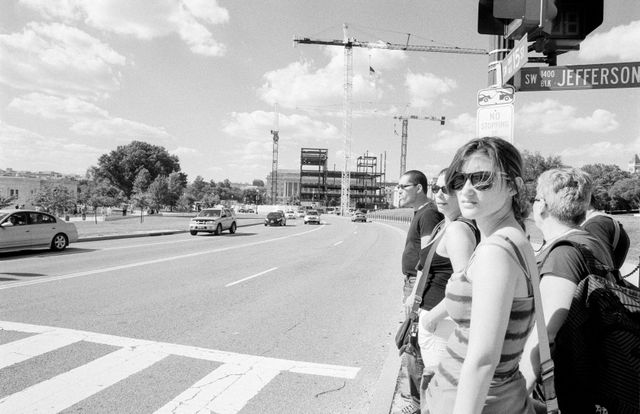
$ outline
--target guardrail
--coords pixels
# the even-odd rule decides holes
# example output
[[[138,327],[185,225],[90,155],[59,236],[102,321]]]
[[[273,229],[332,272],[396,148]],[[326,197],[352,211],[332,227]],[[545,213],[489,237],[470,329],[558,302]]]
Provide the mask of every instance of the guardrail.
[[[409,224],[413,217],[407,215],[401,214],[395,214],[380,212],[381,213],[376,212],[367,214],[369,220],[385,221],[399,223]]]

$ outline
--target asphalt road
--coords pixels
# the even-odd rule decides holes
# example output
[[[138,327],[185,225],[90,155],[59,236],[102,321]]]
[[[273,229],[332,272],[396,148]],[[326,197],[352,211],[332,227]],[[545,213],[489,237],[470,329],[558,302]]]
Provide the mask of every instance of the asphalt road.
[[[366,413],[371,406],[399,319],[399,263],[405,232],[380,223],[353,223],[341,217],[323,216],[323,226],[304,226],[300,220],[290,221],[288,227],[239,227],[237,234],[191,236],[187,233],[164,236],[76,243],[61,253],[35,251],[0,255],[0,413],[58,412],[127,413],[181,412],[252,413]]]

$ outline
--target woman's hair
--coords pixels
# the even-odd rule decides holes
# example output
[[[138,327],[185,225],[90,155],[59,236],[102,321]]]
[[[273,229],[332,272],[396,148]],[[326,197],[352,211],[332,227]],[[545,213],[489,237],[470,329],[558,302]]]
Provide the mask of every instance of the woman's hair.
[[[422,191],[426,194],[428,190],[428,182],[427,178],[424,173],[418,170],[409,170],[404,173],[403,176],[408,176],[410,182],[415,185],[420,184],[422,187]]]
[[[452,186],[452,179],[455,173],[461,171],[463,164],[474,154],[482,154],[488,157],[494,167],[490,179],[495,180],[503,174],[506,183],[517,192],[512,199],[512,209],[516,219],[524,229],[524,220],[527,216],[529,211],[529,203],[524,185],[522,180],[515,180],[519,177],[522,178],[523,172],[523,162],[522,157],[517,148],[507,141],[497,137],[483,137],[473,139],[458,149],[450,165],[446,174],[445,181],[449,191],[453,191]]]
[[[537,194],[542,197],[550,214],[561,222],[570,225],[579,225],[584,219],[591,199],[592,185],[592,180],[589,174],[579,169],[569,167],[565,168],[558,168],[545,171],[539,176],[537,184]]]

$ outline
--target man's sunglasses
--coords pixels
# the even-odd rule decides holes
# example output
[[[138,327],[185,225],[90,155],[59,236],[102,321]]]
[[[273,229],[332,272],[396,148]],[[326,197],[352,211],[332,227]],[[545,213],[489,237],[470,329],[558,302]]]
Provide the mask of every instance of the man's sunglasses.
[[[467,173],[457,172],[453,174],[449,182],[450,188],[455,191],[459,191],[464,187],[465,183],[469,180],[474,188],[479,191],[489,190],[494,185],[494,176],[497,175],[506,176],[506,173],[495,173],[488,171],[477,171],[479,172]]]
[[[441,189],[442,191],[442,193],[446,195],[448,194],[448,189],[445,184],[445,186],[439,186],[436,184],[434,184],[431,186],[432,194],[437,194]]]

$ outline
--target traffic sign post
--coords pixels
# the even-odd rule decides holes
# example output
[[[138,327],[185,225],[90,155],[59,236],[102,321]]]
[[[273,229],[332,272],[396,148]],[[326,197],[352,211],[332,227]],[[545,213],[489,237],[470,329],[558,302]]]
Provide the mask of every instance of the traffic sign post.
[[[499,104],[501,105],[482,106],[477,109],[477,128],[476,132],[478,137],[491,136],[499,137],[507,140],[512,143],[514,138],[514,108],[513,104]]]
[[[517,91],[539,91],[562,90],[601,89],[624,88],[640,87],[640,62],[628,62],[626,63],[615,63],[567,66],[545,67],[531,67],[523,68],[514,76],[514,83]]]

